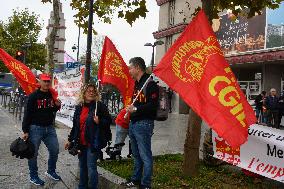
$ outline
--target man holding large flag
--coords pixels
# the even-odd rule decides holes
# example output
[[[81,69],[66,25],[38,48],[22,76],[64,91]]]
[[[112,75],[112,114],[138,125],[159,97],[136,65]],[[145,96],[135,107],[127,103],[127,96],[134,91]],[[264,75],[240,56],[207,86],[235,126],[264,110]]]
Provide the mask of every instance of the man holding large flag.
[[[154,73],[180,95],[183,99],[201,118],[207,122],[210,127],[216,131],[218,135],[226,140],[232,147],[237,147],[246,142],[248,135],[248,127],[252,124],[256,122],[255,114],[251,107],[248,103],[238,84],[236,79],[224,57],[214,33],[203,10],[201,10],[164,56],[154,71]]]
[[[136,185],[141,185],[140,188],[147,189],[151,188],[151,180],[153,169],[153,161],[151,147],[151,138],[153,133],[154,125],[154,121],[156,117],[159,95],[159,90],[157,85],[155,81],[149,79],[150,75],[146,73],[146,68],[144,60],[140,57],[135,57],[129,60],[130,66],[129,71],[132,77],[135,81],[134,93],[132,99],[137,99],[130,105],[126,109],[130,116],[129,134],[131,145],[131,147],[134,159],[134,169],[133,174],[130,180],[126,183],[123,183],[128,187],[132,187]]]

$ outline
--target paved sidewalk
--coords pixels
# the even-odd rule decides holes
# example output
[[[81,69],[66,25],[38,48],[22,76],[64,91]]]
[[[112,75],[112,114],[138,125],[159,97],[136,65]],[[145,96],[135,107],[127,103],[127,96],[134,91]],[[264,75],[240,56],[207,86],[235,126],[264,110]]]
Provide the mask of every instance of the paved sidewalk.
[[[63,149],[65,141],[71,129],[64,126],[60,126],[56,129],[59,141],[60,150],[59,159],[57,165],[57,171],[62,178],[61,182],[55,182],[46,177],[44,174],[47,168],[47,163],[48,155],[47,150],[44,144],[41,144],[38,158],[39,172],[41,178],[46,181],[45,187],[38,187],[30,184],[29,181],[27,161],[26,159],[21,159],[11,156],[10,147],[11,142],[21,135],[21,122],[13,118],[12,114],[8,113],[4,108],[0,106],[0,152],[0,189],[31,189],[36,188],[55,189],[76,188],[78,181],[76,177],[77,171],[78,161],[77,157],[74,157],[68,154],[68,152]],[[185,138],[188,115],[179,115],[171,114],[168,120],[164,122],[156,122],[154,132],[152,143],[153,154],[156,155],[171,153],[182,153]],[[128,153],[128,137],[126,145],[123,149],[122,154],[125,158]],[[115,126],[112,127],[113,140],[114,142],[115,134]],[[104,151],[104,157],[107,157],[106,153]]]
[[[77,158],[70,155],[66,152],[63,148],[64,141],[70,130],[67,128],[61,128],[57,129],[57,133],[59,141],[60,146],[60,150],[59,159],[57,165],[57,170],[59,174],[62,178],[62,181],[58,182],[53,181],[45,176],[44,173],[47,168],[47,161],[48,157],[47,150],[44,144],[41,144],[38,158],[39,172],[39,176],[46,181],[45,187],[38,187],[30,184],[29,181],[27,159],[19,159],[15,157],[11,156],[10,147],[11,142],[21,135],[20,122],[15,121],[9,113],[1,107],[0,108],[0,149],[1,153],[0,154],[0,189],[22,189],[45,188],[63,189],[70,188],[76,188],[77,182],[75,175],[78,163]]]

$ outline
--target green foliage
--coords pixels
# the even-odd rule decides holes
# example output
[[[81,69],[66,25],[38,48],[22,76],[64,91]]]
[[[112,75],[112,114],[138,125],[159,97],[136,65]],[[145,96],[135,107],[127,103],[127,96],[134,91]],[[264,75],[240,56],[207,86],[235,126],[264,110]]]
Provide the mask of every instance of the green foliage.
[[[146,7],[146,0],[97,0],[95,1],[94,2],[94,14],[98,16],[99,19],[105,23],[111,23],[111,19],[115,16],[125,19],[130,25],[138,18],[141,17],[146,17],[146,12],[148,12],[147,8]],[[74,16],[75,20],[75,23],[79,26],[84,29],[84,33],[87,33],[88,22],[89,10],[89,0],[71,0],[70,6],[74,9],[78,11],[77,12]],[[52,2],[52,0],[41,0],[43,3]],[[96,34],[95,29],[93,32]]]
[[[39,20],[39,16],[33,12],[29,12],[28,9],[21,10],[13,10],[13,15],[9,17],[6,22],[0,21],[0,47],[7,51],[11,56],[15,56],[16,52],[19,50],[24,50],[23,46],[28,43],[32,46],[28,48],[26,60],[27,65],[30,69],[34,68],[39,69],[45,64],[46,60],[46,55],[45,48],[44,44],[37,43],[39,35],[43,25]],[[0,65],[0,72],[9,72],[2,62]]]
[[[93,77],[97,76],[99,64],[101,56],[103,45],[104,40],[104,36],[98,35],[97,35],[93,37],[91,53],[91,76]],[[83,64],[85,64],[86,58],[86,54],[84,54],[84,55],[80,57],[80,62]],[[87,47],[86,49],[86,47],[82,49],[84,53],[85,52],[86,52]]]
[[[260,189],[261,188],[276,188],[277,182],[270,183],[266,180],[259,179],[258,183],[254,183],[254,179],[245,175],[238,168],[229,167],[229,165],[217,166],[207,166],[201,161],[199,167],[199,175],[193,178],[189,177],[183,176],[182,172],[183,154],[168,154],[154,157],[154,164],[152,185],[153,189],[167,188],[171,189],[194,188],[250,188]],[[130,178],[133,170],[133,160],[124,160],[120,161],[104,161],[97,164],[100,166],[116,175],[117,175],[123,178]]]
[[[146,12],[148,12],[147,8],[146,7],[146,0],[108,0],[100,1],[100,0],[94,2],[94,14],[96,14],[100,20],[106,23],[111,23],[111,20],[115,14],[118,18],[122,18],[124,19],[131,25],[137,18],[142,17],[146,18]],[[74,15],[75,19],[75,23],[81,27],[84,28],[84,32],[87,33],[88,17],[89,13],[88,11],[89,1],[87,0],[73,0],[70,4],[73,9],[77,10],[77,14]]]

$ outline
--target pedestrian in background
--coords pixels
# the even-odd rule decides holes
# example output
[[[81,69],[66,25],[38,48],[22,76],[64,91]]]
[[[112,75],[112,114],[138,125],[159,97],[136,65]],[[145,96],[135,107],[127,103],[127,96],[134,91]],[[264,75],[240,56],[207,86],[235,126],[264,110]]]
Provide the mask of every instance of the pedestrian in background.
[[[279,126],[281,123],[282,118],[284,115],[284,91],[283,89],[281,96],[279,98]]]
[[[275,128],[279,128],[279,97],[277,96],[276,89],[272,88],[271,87],[270,94],[266,99],[265,102],[266,109],[267,107],[267,112],[268,126],[271,126]]]
[[[266,96],[266,91],[262,91],[261,94],[258,95],[255,100],[255,105],[256,105],[255,109],[256,113],[257,123],[266,123],[265,117],[263,112],[264,100]]]

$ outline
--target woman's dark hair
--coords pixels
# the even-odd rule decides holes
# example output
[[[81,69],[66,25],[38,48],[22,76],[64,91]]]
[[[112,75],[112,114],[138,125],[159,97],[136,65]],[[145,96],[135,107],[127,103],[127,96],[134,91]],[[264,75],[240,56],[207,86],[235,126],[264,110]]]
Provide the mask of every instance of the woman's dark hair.
[[[146,67],[144,59],[140,57],[133,57],[135,58],[131,58],[129,61],[129,63],[133,65],[134,67],[138,67],[144,72],[146,72]]]

